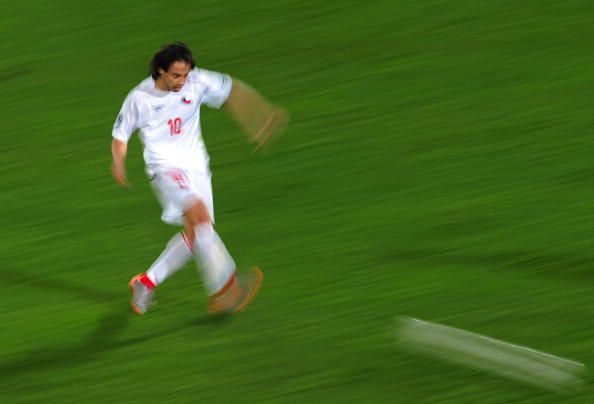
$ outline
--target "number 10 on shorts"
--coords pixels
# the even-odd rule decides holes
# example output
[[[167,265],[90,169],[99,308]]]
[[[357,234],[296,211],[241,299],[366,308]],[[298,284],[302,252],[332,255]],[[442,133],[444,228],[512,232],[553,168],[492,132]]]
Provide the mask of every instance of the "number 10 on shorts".
[[[178,118],[168,120],[167,123],[169,125],[170,131],[170,135],[172,136],[177,135],[181,133],[182,120],[178,116]]]

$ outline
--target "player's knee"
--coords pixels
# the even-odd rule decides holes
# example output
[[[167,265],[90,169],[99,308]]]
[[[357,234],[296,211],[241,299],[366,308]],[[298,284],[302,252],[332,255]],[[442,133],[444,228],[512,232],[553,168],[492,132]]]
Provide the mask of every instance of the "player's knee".
[[[212,221],[208,209],[205,204],[201,201],[197,201],[191,205],[185,213],[188,224],[193,227],[200,224],[212,223]]]

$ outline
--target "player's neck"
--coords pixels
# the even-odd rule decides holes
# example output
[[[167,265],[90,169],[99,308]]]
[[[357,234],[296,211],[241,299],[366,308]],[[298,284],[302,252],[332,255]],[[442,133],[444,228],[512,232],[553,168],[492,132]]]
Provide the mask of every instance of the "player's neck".
[[[165,84],[161,78],[162,77],[160,77],[155,80],[155,88],[161,91],[168,92],[170,91]]]

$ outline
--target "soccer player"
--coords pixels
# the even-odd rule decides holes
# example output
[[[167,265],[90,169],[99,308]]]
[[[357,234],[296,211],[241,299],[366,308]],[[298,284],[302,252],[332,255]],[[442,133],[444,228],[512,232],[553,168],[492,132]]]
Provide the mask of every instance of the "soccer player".
[[[200,122],[200,108],[202,104],[215,108],[225,107],[259,149],[282,130],[287,122],[287,116],[282,109],[271,104],[245,83],[224,74],[197,68],[191,51],[184,43],[178,42],[163,46],[154,56],[150,64],[150,75],[128,94],[118,115],[112,133],[112,174],[116,182],[123,187],[128,187],[125,165],[128,141],[137,128],[143,146],[146,171],[157,198],[163,209],[162,220],[170,225],[183,226],[183,230],[172,237],[161,254],[146,272],[134,276],[129,283],[132,292],[131,307],[138,314],[143,314],[150,308],[155,288],[181,268],[191,259],[195,259],[210,301],[208,310],[212,314],[233,314],[247,307],[259,290],[264,274],[257,268],[244,275],[237,275],[235,263],[213,226],[214,218],[209,158],[202,137]]]

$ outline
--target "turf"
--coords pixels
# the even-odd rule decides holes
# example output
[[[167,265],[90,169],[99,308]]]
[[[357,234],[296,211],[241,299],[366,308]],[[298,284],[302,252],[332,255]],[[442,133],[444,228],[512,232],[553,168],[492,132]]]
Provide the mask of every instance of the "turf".
[[[393,335],[395,316],[406,315],[454,326],[577,360],[589,366],[594,362],[594,199],[592,85],[594,73],[594,12],[587,1],[353,1],[200,2],[106,1],[99,3],[25,0],[4,4],[0,26],[3,144],[0,149],[1,207],[0,401],[4,403],[223,402],[386,402],[577,403],[594,401],[590,374],[582,391],[564,396],[481,372],[401,351]],[[160,209],[145,178],[138,139],[131,141],[129,161],[130,190],[118,189],[109,175],[111,127],[127,91],[145,77],[149,58],[161,44],[182,39],[192,47],[201,66],[240,77],[289,110],[292,124],[268,154],[256,154],[224,111],[204,110],[203,127],[212,162],[217,228],[241,268],[258,263],[266,273],[263,290],[249,310],[234,319],[211,319],[205,313],[205,294],[192,264],[159,288],[157,307],[142,319],[129,311],[127,280],[150,265],[176,230],[159,222]]]

